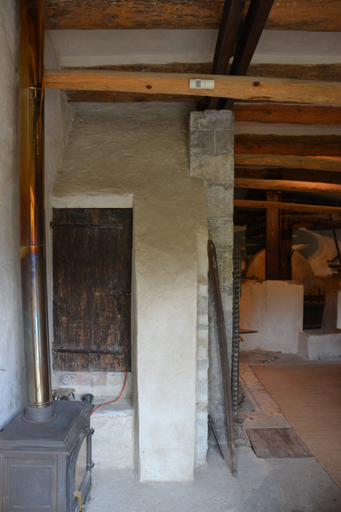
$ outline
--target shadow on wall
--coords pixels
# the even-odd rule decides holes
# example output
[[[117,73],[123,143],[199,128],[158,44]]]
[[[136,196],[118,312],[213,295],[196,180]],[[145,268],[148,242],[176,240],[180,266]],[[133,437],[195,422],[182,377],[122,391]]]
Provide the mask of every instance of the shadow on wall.
[[[307,259],[312,257],[319,252],[319,241],[317,237],[313,233],[309,231],[300,229],[301,230],[295,230],[293,234],[293,238],[292,243],[301,254]],[[302,247],[296,247],[300,245]],[[332,233],[331,231],[331,236],[333,236]]]

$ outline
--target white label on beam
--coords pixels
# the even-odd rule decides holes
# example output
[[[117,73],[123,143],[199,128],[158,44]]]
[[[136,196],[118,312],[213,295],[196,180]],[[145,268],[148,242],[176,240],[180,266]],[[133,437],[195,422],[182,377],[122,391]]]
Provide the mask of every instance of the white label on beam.
[[[189,88],[192,89],[208,89],[213,90],[214,88],[214,80],[210,79],[190,79]]]

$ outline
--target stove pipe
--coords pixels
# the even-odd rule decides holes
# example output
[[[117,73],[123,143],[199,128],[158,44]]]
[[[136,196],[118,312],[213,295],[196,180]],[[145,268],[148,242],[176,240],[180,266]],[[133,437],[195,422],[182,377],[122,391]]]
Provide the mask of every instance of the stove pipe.
[[[20,247],[22,294],[26,372],[26,406],[24,417],[25,421],[38,422],[54,420],[53,404],[51,392],[50,359],[47,318],[46,268],[45,257],[45,217],[44,194],[44,141],[43,137],[44,99],[43,83],[44,63],[44,0],[19,0],[19,157],[20,179]]]

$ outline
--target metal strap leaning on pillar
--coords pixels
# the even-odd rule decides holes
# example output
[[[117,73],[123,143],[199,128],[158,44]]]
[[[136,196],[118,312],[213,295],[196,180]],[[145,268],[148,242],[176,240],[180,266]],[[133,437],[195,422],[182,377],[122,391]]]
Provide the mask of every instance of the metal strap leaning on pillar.
[[[221,365],[223,382],[223,390],[227,429],[228,444],[230,453],[231,467],[231,472],[233,476],[237,476],[236,457],[235,448],[234,429],[232,413],[232,402],[231,385],[229,365],[225,324],[224,314],[221,297],[220,286],[217,261],[215,247],[213,242],[209,239],[208,244],[209,268],[209,272],[212,285],[215,306],[219,344]]]

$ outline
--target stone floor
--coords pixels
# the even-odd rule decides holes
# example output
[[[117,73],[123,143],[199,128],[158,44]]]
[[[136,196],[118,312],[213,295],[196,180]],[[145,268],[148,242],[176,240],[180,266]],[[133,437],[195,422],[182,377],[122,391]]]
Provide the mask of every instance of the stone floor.
[[[135,479],[134,472],[130,470],[102,470],[94,468],[92,498],[86,512],[223,512],[341,512],[341,491],[321,466],[314,458],[258,459],[252,450],[245,434],[245,428],[264,427],[281,427],[290,426],[278,407],[255,376],[248,365],[253,364],[302,363],[302,357],[269,352],[256,351],[241,354],[240,370],[241,382],[241,403],[236,425],[238,478],[232,477],[229,469],[227,449],[223,447],[226,457],[226,462],[222,460],[215,446],[210,446],[206,463],[195,471],[195,480],[191,482],[143,483]]]

